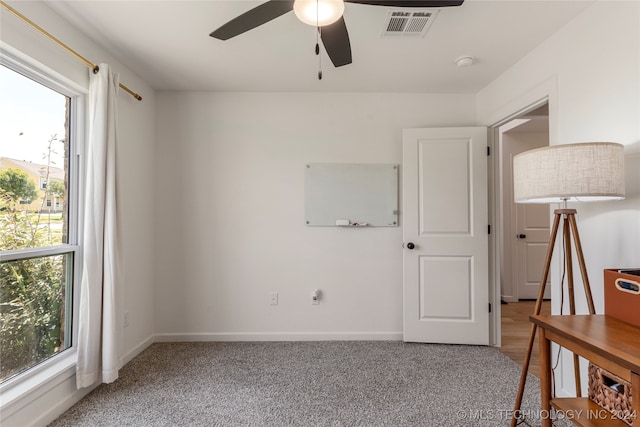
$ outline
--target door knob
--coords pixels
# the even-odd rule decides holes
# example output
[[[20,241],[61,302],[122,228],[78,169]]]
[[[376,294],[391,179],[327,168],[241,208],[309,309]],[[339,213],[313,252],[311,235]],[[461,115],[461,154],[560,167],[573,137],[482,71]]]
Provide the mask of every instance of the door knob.
[[[410,242],[406,244],[406,247],[411,250],[415,248],[415,244],[411,242]]]
[[[519,234],[518,237],[520,239],[524,239],[526,238],[526,234]]]

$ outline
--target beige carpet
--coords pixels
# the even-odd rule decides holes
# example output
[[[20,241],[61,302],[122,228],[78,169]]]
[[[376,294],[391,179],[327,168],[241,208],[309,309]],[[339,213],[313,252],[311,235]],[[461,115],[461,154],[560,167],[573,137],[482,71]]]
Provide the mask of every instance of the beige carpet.
[[[154,344],[124,367],[117,382],[99,387],[55,421],[51,426],[249,426],[508,426],[521,372],[519,366],[494,348],[474,346],[411,344],[399,342],[357,342],[170,343]],[[532,425],[539,425],[539,380],[530,374],[522,407]]]

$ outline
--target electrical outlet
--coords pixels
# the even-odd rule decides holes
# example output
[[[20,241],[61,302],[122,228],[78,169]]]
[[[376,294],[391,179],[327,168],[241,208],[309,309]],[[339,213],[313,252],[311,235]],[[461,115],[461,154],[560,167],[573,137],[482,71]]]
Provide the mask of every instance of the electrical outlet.
[[[124,327],[128,327],[129,325],[129,311],[126,311],[124,314]]]
[[[271,292],[270,297],[270,305],[278,305],[278,293],[276,292]]]

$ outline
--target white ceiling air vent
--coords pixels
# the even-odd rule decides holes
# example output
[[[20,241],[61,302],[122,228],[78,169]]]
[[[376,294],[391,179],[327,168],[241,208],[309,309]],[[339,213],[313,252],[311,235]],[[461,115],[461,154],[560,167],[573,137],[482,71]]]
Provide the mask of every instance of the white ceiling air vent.
[[[380,37],[424,37],[436,16],[439,10],[421,10],[417,11],[397,10],[388,12],[383,31]]]

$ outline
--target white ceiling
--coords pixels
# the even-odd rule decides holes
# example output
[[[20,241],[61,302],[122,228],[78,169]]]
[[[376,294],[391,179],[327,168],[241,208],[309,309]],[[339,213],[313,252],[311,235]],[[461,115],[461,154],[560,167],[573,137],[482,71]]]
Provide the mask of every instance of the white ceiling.
[[[567,0],[542,1],[514,0],[502,1],[468,0],[460,7],[442,8],[425,38],[380,38],[385,18],[391,8],[347,3],[344,15],[351,41],[353,63],[336,69],[322,51],[323,80],[317,80],[319,62],[314,53],[316,30],[298,21],[292,12],[227,41],[212,39],[209,33],[229,20],[258,5],[263,1],[236,0],[180,1],[48,1],[51,8],[88,34],[157,90],[269,91],[379,92],[474,93],[481,89],[590,5],[593,1]],[[456,68],[455,59],[463,55],[475,56],[477,62],[469,68]],[[102,61],[88,52],[80,52],[96,62]]]

